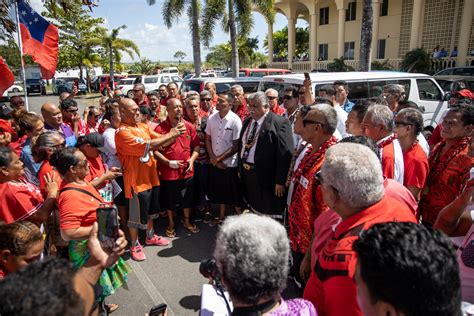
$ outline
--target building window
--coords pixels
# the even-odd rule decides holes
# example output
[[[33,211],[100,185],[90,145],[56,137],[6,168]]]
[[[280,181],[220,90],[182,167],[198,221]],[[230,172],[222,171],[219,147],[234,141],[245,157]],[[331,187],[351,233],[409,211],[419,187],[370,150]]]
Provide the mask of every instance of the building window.
[[[354,58],[354,56],[355,42],[348,42],[344,43],[344,58],[347,59],[353,60]]]
[[[318,61],[328,60],[328,44],[319,44],[319,54]]]
[[[380,39],[382,40],[378,40],[377,49],[377,59],[385,59],[385,55],[386,41],[385,39]]]
[[[389,0],[382,0],[381,4],[380,5],[380,16],[387,16],[388,14],[388,4]]]
[[[320,8],[320,18],[319,25],[325,25],[329,24],[329,7],[323,7],[325,8]]]
[[[356,3],[355,1],[353,2],[349,2],[348,4],[348,8],[346,11],[346,17],[345,21],[352,21],[356,20]]]

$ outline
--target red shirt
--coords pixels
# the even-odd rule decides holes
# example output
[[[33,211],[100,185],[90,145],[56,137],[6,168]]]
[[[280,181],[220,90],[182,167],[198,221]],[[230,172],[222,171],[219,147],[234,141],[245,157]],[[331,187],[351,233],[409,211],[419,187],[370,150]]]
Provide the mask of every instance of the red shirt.
[[[403,222],[416,222],[416,218],[407,207],[395,200],[389,197],[384,197],[382,200],[360,212],[351,216],[343,221],[338,225],[322,251],[315,266],[314,270],[317,279],[312,302],[316,308],[319,316],[363,315],[357,302],[357,292],[356,285],[353,279],[357,261],[356,254],[352,249],[353,242],[358,239],[360,232],[368,229],[375,224],[380,223],[396,221]]]
[[[7,224],[27,219],[42,207],[44,200],[38,187],[24,180],[20,180],[18,181],[11,181],[0,183],[0,220],[4,221]]]
[[[409,187],[409,186],[414,187],[421,189],[424,187],[427,177],[429,169],[428,159],[422,147],[417,142],[408,149],[408,150],[403,152],[404,166],[404,186]]]
[[[430,137],[428,140],[428,145],[429,143],[430,147],[434,147],[437,144],[442,141],[441,133],[442,129],[442,124],[438,124],[435,128]]]
[[[245,118],[249,115],[249,113],[246,100],[244,99],[243,98],[242,105],[235,111],[234,112],[241,118],[242,122],[246,119]]]
[[[149,103],[148,99],[146,95],[143,95],[143,96],[142,100],[140,100],[132,99],[135,101],[138,106],[148,106],[149,108]]]
[[[79,136],[83,136],[89,134],[90,132],[86,122],[82,119],[81,118],[78,122],[78,134]],[[74,126],[72,122],[70,121],[64,121],[65,125],[66,123],[74,132]]]
[[[418,208],[418,204],[410,191],[404,186],[396,180],[392,179],[384,178],[384,185],[385,195],[394,199],[408,207],[412,213],[418,218],[420,216],[417,212]]]
[[[160,173],[160,178],[164,180],[171,180],[186,179],[192,177],[194,173],[194,169],[191,171],[186,173],[187,166],[187,162],[190,158],[193,150],[195,147],[199,147],[200,142],[195,127],[190,123],[183,120],[186,128],[186,132],[178,137],[172,144],[164,148],[161,152],[168,160],[179,160],[183,162],[184,166],[177,169],[173,169],[168,166],[158,162],[158,169]],[[167,134],[173,128],[168,118],[158,126],[154,131],[160,134]]]
[[[60,187],[62,181],[60,176],[56,169],[51,166],[49,162],[49,161],[44,160],[41,166],[41,167],[38,172],[38,177],[40,184],[40,190],[44,198],[45,197],[47,196],[46,186],[45,175],[49,173],[51,177],[57,177],[59,180],[58,187]]]
[[[271,111],[276,114],[280,116],[282,116],[285,112],[286,110],[285,109],[281,107],[277,104],[274,108],[271,108]]]

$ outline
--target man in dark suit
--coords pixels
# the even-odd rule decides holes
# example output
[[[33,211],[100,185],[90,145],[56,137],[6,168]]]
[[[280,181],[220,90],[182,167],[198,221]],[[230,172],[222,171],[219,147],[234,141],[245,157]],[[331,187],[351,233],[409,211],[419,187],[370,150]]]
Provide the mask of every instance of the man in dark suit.
[[[239,167],[244,190],[244,196],[252,211],[270,216],[282,220],[286,194],[285,189],[285,183],[294,147],[291,124],[287,119],[277,115],[270,111],[267,98],[264,92],[256,92],[248,97],[249,117],[243,122],[239,152]]]

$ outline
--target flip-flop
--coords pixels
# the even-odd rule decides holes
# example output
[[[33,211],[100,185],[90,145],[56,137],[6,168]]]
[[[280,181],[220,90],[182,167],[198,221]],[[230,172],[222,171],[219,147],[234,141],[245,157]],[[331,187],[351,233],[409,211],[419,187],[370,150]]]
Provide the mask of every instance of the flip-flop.
[[[196,234],[200,232],[199,228],[194,224],[189,225],[191,226],[184,226],[184,228],[188,230],[190,232]]]
[[[106,309],[108,314],[110,314],[117,310],[119,307],[119,305],[115,304],[106,304]]]
[[[176,233],[174,228],[167,228],[165,234],[168,238],[172,238],[176,237]]]

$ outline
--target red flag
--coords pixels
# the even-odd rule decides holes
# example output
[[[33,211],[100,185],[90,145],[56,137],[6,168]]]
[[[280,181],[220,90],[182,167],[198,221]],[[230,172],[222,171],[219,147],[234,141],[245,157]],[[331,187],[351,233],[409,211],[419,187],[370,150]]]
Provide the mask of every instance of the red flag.
[[[2,57],[0,55],[0,98],[6,90],[14,84],[14,76]]]
[[[58,52],[58,31],[57,27],[50,23],[39,14],[32,9],[24,0],[19,0],[18,5],[20,24],[21,37],[23,49],[23,54],[31,55],[34,61],[41,65],[42,79],[50,79],[54,77],[57,64]]]

